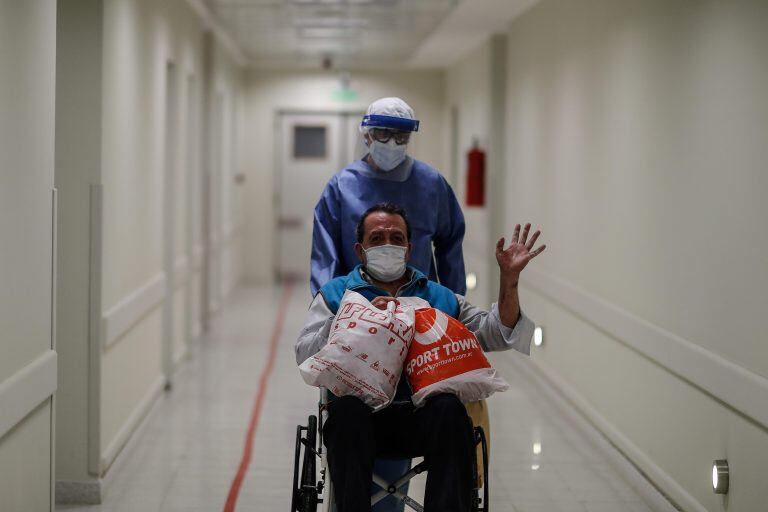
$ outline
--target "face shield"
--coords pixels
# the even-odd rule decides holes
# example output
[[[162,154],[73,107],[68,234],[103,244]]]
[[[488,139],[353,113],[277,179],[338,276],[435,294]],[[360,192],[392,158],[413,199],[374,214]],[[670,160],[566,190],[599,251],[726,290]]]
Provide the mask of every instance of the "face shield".
[[[363,117],[361,127],[364,132],[373,129],[384,129],[402,132],[418,132],[420,122],[418,120],[401,117],[377,114],[368,114]]]
[[[387,172],[398,166],[406,157],[406,146],[410,139],[411,133],[419,130],[419,120],[402,117],[379,114],[366,114],[361,124],[361,131],[368,134],[370,138],[369,149],[369,154],[378,168],[383,171]]]

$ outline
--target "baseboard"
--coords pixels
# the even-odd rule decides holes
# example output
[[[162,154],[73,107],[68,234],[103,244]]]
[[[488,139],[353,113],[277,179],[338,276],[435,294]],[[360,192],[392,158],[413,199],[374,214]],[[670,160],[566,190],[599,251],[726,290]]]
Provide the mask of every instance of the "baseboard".
[[[664,512],[684,511],[689,512],[707,512],[706,508],[603,416],[586,400],[558,376],[531,359],[512,362],[521,373],[525,373],[569,418],[569,420],[597,445],[612,464],[654,510]]]
[[[134,410],[117,434],[102,453],[100,468],[102,476],[106,473],[112,464],[146,417],[154,404],[161,395],[165,385],[165,380],[164,376],[159,376],[153,383],[149,391]]]
[[[57,504],[81,504],[94,505],[102,503],[103,492],[103,487],[101,478],[96,480],[79,481],[61,480],[55,482],[55,500]]]
[[[85,481],[77,481],[61,480],[56,482],[56,504],[65,504],[89,505],[102,503],[104,498],[115,481],[115,476],[125,458],[119,455],[135,449],[135,443],[139,442],[145,427],[161,400],[149,400],[150,404],[147,414],[141,415],[134,413],[126,424],[126,427],[133,424],[138,416],[139,424],[129,432],[125,427],[116,438],[116,440],[122,436],[128,436],[125,443],[114,453],[114,459],[107,473],[103,475],[103,478]],[[152,391],[148,396],[156,396],[155,385]],[[136,410],[140,411],[143,407],[145,401]],[[106,454],[102,459],[102,465],[108,456]],[[105,453],[117,449],[110,447]],[[164,382],[162,379],[160,383],[161,390]]]

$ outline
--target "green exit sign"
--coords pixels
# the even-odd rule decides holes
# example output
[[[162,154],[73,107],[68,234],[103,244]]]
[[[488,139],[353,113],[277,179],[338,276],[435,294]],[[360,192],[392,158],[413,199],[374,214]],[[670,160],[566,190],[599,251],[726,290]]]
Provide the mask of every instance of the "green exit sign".
[[[345,102],[352,102],[358,100],[359,96],[357,92],[351,89],[346,88],[343,88],[332,91],[332,98],[334,101]]]

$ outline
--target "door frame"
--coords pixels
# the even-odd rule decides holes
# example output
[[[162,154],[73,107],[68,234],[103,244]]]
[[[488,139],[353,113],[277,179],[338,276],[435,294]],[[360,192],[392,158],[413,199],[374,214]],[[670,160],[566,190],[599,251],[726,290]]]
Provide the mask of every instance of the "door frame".
[[[171,389],[174,369],[173,352],[175,341],[175,287],[176,233],[176,188],[178,163],[179,110],[178,79],[179,69],[175,62],[168,59],[165,68],[165,105],[163,129],[164,144],[163,153],[163,204],[162,239],[163,267],[165,275],[165,294],[162,311],[162,350],[161,359],[166,391]]]

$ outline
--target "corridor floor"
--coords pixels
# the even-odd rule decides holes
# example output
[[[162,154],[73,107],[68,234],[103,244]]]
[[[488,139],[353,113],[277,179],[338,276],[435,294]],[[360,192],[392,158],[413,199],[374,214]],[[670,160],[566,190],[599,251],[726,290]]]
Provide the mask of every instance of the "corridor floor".
[[[222,511],[241,460],[260,376],[268,360],[270,340],[284,290],[280,287],[239,288],[216,319],[212,331],[176,375],[172,389],[163,396],[107,475],[104,503],[97,506],[57,506],[57,510],[72,512],[199,512]],[[673,510],[623,458],[609,446],[582,418],[561,401],[524,366],[530,362],[524,357],[510,352],[492,355],[492,362],[511,385],[511,390],[488,399],[492,425],[491,510],[495,512],[667,512]],[[251,460],[235,505],[238,511],[289,511],[295,428],[316,410],[317,392],[303,383],[295,366],[293,343],[302,325],[310,298],[306,287],[293,288],[277,350],[272,376],[265,391],[259,424],[256,429]],[[423,474],[412,485],[412,494],[423,494]]]

